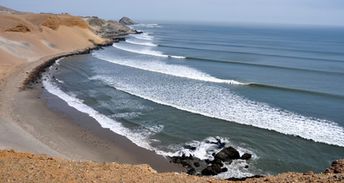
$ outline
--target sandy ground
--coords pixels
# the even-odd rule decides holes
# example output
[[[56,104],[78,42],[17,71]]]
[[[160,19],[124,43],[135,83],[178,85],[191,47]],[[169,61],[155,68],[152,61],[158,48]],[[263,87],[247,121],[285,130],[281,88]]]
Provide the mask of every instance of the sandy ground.
[[[344,182],[344,160],[340,161],[334,166],[331,167],[329,173],[315,174],[311,172],[307,173],[286,173],[276,176],[272,176],[260,178],[248,179],[245,181],[232,181],[218,180],[208,177],[202,177],[190,176],[184,173],[158,173],[153,169],[146,165],[134,165],[111,163],[79,162],[75,161],[71,161],[39,155],[35,155],[27,153],[16,153],[12,151],[0,151],[0,182],[118,182],[122,183],[126,182],[149,183],[175,182],[192,183],[238,182],[259,183],[267,182],[280,183],[307,183],[314,182],[321,183]]]
[[[114,161],[122,163],[129,163],[138,164],[147,163],[159,170],[164,171],[181,170],[170,164],[166,159],[151,152],[138,147],[122,136],[116,135],[108,130],[101,128],[99,124],[95,121],[88,121],[93,124],[89,129],[80,127],[87,122],[84,117],[81,121],[74,121],[67,116],[55,112],[48,109],[45,103],[39,99],[41,92],[39,85],[33,89],[29,89],[22,91],[17,90],[21,82],[28,75],[25,67],[14,72],[6,82],[1,98],[3,103],[7,105],[0,111],[4,112],[4,116],[8,121],[12,120],[13,124],[17,125],[21,128],[32,137],[25,136],[25,139],[32,139],[38,140],[42,144],[40,148],[30,149],[23,149],[23,144],[12,148],[16,149],[53,155],[63,155],[59,157],[77,160],[90,160],[104,162],[110,162]],[[16,131],[12,130],[12,134],[6,134],[11,136],[5,136],[3,140],[10,139]],[[30,68],[40,62],[35,62],[26,66]],[[75,112],[76,116],[86,115],[81,113]],[[21,141],[29,147],[34,147],[26,142]],[[68,107],[68,110],[76,110],[65,105],[64,108]],[[106,133],[113,134],[108,136],[102,136]]]
[[[37,21],[42,21],[42,17],[38,15],[30,14],[26,17],[22,14],[18,15],[4,12],[0,12],[0,133],[0,148],[8,148],[26,151],[44,153],[54,155],[61,155],[31,135],[28,131],[17,123],[13,118],[20,113],[15,111],[11,103],[17,103],[15,94],[19,93],[18,87],[20,86],[26,76],[27,72],[29,72],[35,67],[46,60],[47,58],[57,54],[63,53],[78,49],[83,49],[92,45],[89,39],[100,41],[105,41],[95,35],[88,29],[80,27],[74,26],[69,27],[65,26],[60,26],[59,30],[53,30],[49,28],[38,25]],[[19,29],[13,32],[7,30],[19,25],[24,25],[30,29],[30,33]],[[30,106],[24,106],[28,109],[32,109]]]

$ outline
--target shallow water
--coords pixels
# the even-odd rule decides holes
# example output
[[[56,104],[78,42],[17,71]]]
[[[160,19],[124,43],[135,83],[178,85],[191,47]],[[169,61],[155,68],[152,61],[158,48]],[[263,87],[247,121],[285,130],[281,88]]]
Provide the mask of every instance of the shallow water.
[[[126,42],[120,42],[88,55],[82,55],[65,58],[55,65],[59,70],[52,69],[53,79],[50,74],[45,75],[49,80],[43,82],[48,91],[60,97],[72,106],[96,119],[102,126],[127,137],[136,144],[164,155],[172,155],[191,154],[204,160],[218,150],[210,144],[216,137],[239,149],[241,153],[248,152],[254,154],[248,169],[244,168],[246,162],[236,161],[229,166],[230,170],[219,177],[240,177],[255,174],[273,174],[286,171],[321,171],[329,165],[331,161],[344,156],[344,61],[344,31],[337,28],[293,28],[198,25],[140,24],[134,28],[144,30],[144,34],[129,36]],[[185,148],[185,143],[198,147],[195,151]]]

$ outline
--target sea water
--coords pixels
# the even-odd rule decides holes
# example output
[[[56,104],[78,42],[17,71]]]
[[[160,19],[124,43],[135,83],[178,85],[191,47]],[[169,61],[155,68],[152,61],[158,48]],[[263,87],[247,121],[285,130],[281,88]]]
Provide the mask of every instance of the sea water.
[[[126,40],[100,50],[94,51],[90,54],[68,57],[60,60],[53,67],[59,67],[45,74],[43,84],[48,91],[64,100],[71,106],[95,119],[105,128],[109,128],[115,133],[125,136],[137,145],[165,156],[193,155],[201,159],[206,159],[220,150],[212,142],[219,140],[238,149],[241,154],[247,152],[253,154],[253,158],[248,162],[237,160],[226,167],[230,170],[217,176],[222,178],[250,176],[256,174],[274,174],[287,171],[323,171],[334,159],[344,158],[344,29],[325,27],[269,27],[222,25],[152,24],[138,24],[132,28],[143,30],[143,34],[129,35]],[[193,145],[196,149],[186,148]]]

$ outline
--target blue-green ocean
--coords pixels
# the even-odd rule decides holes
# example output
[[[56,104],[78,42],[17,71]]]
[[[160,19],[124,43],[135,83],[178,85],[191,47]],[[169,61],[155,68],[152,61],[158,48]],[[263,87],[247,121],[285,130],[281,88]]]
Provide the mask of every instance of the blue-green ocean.
[[[47,91],[61,98],[71,106],[95,119],[105,128],[109,128],[115,133],[125,136],[137,145],[165,156],[182,155],[192,155],[202,159],[210,158],[211,154],[220,150],[215,147],[213,142],[219,139],[228,146],[234,146],[242,153],[248,152],[253,154],[253,159],[247,162],[240,160],[233,161],[228,167],[229,171],[222,173],[217,177],[241,177],[256,174],[274,174],[286,171],[323,171],[334,160],[344,157],[344,29],[327,27],[285,27],[237,25],[146,24],[145,24],[139,24],[132,27],[145,33],[128,36],[126,40],[100,50],[94,51],[90,54],[69,57],[59,60],[49,74],[45,74],[46,79],[43,83]],[[191,150],[187,145],[196,146]]]

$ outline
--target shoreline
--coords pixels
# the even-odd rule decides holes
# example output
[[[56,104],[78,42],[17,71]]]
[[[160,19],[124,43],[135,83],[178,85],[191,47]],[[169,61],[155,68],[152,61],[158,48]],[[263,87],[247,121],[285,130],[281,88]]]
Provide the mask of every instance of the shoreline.
[[[12,130],[13,134],[7,133],[5,138],[16,138],[17,133],[25,133],[22,138],[31,139],[26,142],[19,138],[18,141],[25,143],[28,148],[17,142],[10,142],[8,147],[0,147],[2,149],[14,149],[20,151],[51,155],[52,156],[74,160],[84,160],[100,162],[112,162],[136,164],[148,164],[158,171],[163,172],[181,172],[182,168],[175,164],[170,163],[167,159],[150,151],[137,146],[125,138],[107,129],[102,128],[97,121],[69,106],[57,97],[50,94],[50,97],[42,87],[41,82],[37,83],[40,79],[42,73],[59,58],[79,54],[83,54],[88,53],[92,50],[99,49],[104,46],[111,45],[112,41],[101,45],[99,44],[86,48],[44,57],[36,61],[22,65],[14,70],[5,78],[1,88],[0,100],[4,105],[0,106],[0,114],[2,113],[0,120],[12,123],[12,129],[16,128],[22,130]],[[70,115],[76,116],[80,119],[87,121],[86,125],[73,119]],[[48,108],[53,102],[56,108],[52,109]],[[57,110],[58,108],[68,112],[67,114]],[[59,106],[56,106],[57,102]]]
[[[180,172],[184,169],[176,164],[170,163],[168,159],[149,150],[140,147],[135,144],[125,137],[118,134],[106,128],[102,128],[98,121],[97,121],[86,114],[81,112],[74,108],[70,106],[64,101],[58,97],[50,93],[45,89],[41,89],[39,86],[40,84],[33,89],[39,91],[40,95],[40,99],[49,110],[61,116],[66,118],[68,122],[76,125],[81,129],[85,130],[88,135],[95,136],[92,138],[99,138],[105,143],[109,146],[114,146],[122,151],[127,155],[122,154],[123,152],[117,152],[116,157],[103,157],[106,162],[113,161],[117,163],[144,164],[148,164],[155,170],[159,172]],[[129,160],[127,156],[130,156]]]

